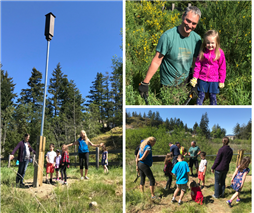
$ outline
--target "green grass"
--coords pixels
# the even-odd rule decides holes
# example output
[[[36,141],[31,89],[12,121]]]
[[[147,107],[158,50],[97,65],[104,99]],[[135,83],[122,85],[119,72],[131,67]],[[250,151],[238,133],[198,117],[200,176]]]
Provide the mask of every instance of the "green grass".
[[[67,176],[71,178],[66,181],[70,183],[68,186],[56,185],[53,190],[46,195],[41,197],[40,196],[36,196],[41,205],[35,199],[35,194],[28,190],[31,189],[18,189],[14,188],[16,175],[13,169],[17,172],[17,167],[11,168],[1,167],[1,212],[45,212],[43,206],[47,212],[79,213],[84,212],[122,212],[122,186],[123,182],[122,175],[122,168],[110,167],[108,175],[103,173],[103,169],[101,166],[98,170],[94,167],[90,167],[88,172],[89,180],[87,181],[80,181],[80,177],[79,168],[73,168],[67,169]],[[33,169],[32,165],[29,165],[24,179],[31,181],[33,178]],[[98,204],[97,209],[89,209],[89,203],[95,200]],[[39,186],[38,190],[40,190]]]
[[[150,196],[151,196],[149,188],[149,180],[146,178],[145,192],[142,194],[139,189],[139,183],[140,179],[135,183],[132,182],[136,179],[135,162],[135,157],[132,149],[127,149],[126,152],[126,212],[133,211],[135,212],[139,210],[149,210],[157,212],[184,212],[202,213],[211,212],[215,211],[215,208],[222,206],[228,211],[225,212],[251,212],[252,205],[251,204],[251,182],[245,182],[241,196],[241,201],[242,201],[239,205],[235,205],[235,201],[233,202],[234,206],[230,210],[225,201],[231,198],[235,191],[231,188],[226,188],[225,193],[226,198],[220,199],[214,203],[208,203],[214,200],[211,196],[213,195],[214,191],[214,174],[210,172],[214,161],[213,159],[207,158],[208,162],[208,167],[206,175],[206,186],[204,194],[205,199],[204,204],[200,206],[194,202],[185,202],[182,206],[178,207],[178,205],[172,205],[171,200],[173,195],[174,189],[167,191],[163,189],[166,183],[166,178],[163,172],[164,162],[154,162],[151,168],[153,172],[156,181],[155,192],[156,195],[161,197],[161,201],[151,201]],[[235,169],[235,160],[231,160],[230,166],[226,181],[226,186],[230,186],[230,180]],[[190,191],[188,190],[185,194],[184,199],[190,200]],[[173,177],[171,188],[175,187],[175,177]],[[250,164],[248,168],[253,168]],[[248,176],[252,174],[251,170]],[[195,179],[197,182],[198,180],[196,177]],[[152,153],[155,155],[157,153]]]

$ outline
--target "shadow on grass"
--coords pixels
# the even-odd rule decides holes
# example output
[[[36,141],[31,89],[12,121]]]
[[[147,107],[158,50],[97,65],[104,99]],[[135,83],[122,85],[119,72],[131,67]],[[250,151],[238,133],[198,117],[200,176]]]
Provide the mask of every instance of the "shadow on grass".
[[[204,197],[203,202],[204,200],[204,204],[214,203],[214,200],[213,200],[211,195]]]

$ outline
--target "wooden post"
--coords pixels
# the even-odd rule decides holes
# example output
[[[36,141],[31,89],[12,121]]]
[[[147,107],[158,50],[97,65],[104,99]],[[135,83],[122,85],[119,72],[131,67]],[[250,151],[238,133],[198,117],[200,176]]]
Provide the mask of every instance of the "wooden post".
[[[173,3],[172,3],[172,10],[173,12],[175,8],[175,4]]]
[[[36,155],[35,159],[36,161],[34,170],[34,174],[33,187],[35,187],[42,186],[43,178],[44,161],[45,157],[45,151],[46,137],[40,136],[38,136],[37,141],[36,151]]]
[[[237,168],[240,164],[244,155],[244,150],[238,150],[237,160],[236,162],[236,166]]]
[[[10,168],[10,162],[11,164],[10,156],[9,154],[8,159],[8,168]]]
[[[96,147],[96,167],[98,170],[99,166],[99,147]]]
[[[188,3],[188,7],[192,6],[191,5],[191,3]]]
[[[35,164],[35,159],[36,159],[34,154],[33,157],[33,167]]]

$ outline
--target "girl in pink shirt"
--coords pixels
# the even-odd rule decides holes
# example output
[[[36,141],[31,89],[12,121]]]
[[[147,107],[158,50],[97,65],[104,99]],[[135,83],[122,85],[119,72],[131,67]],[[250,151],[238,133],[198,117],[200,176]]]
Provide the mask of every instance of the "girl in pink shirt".
[[[219,93],[219,88],[223,88],[226,76],[226,62],[224,53],[222,49],[220,49],[220,44],[219,35],[217,31],[213,30],[210,30],[205,33],[204,38],[203,45],[202,43],[201,49],[196,61],[194,70],[193,77],[190,82],[190,83],[194,88],[197,83],[198,94],[197,105],[202,105],[205,97],[205,93],[209,91],[210,105],[217,105],[216,94]]]

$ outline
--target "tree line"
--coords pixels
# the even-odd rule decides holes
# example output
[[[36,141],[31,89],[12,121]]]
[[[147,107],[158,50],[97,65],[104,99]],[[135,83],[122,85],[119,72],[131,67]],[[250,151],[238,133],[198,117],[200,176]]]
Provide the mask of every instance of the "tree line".
[[[55,143],[55,147],[59,147],[61,143],[68,143],[74,140],[81,129],[85,129],[89,138],[91,138],[102,132],[106,131],[110,127],[122,125],[122,60],[119,58],[112,58],[112,72],[105,75],[101,73],[97,73],[95,80],[90,88],[89,94],[85,100],[74,81],[69,79],[63,72],[59,62],[55,68],[49,81],[46,102],[44,126],[44,134],[47,142]],[[42,82],[42,73],[35,68],[32,69],[31,76],[27,82],[28,88],[21,90],[20,94],[14,93],[15,83],[9,73],[1,68],[1,141],[2,155],[7,156],[10,152],[14,148],[18,141],[22,140],[25,133],[30,133],[30,143],[34,149],[37,139],[40,134],[41,124],[44,85]]]
[[[126,123],[131,125],[132,119],[134,116],[140,120],[143,120],[147,126],[155,127],[159,128],[160,126],[165,127],[167,131],[171,131],[176,129],[181,130],[181,129],[187,132],[197,135],[201,135],[208,139],[209,138],[222,138],[227,135],[226,134],[226,129],[222,127],[218,124],[213,125],[212,130],[209,129],[209,120],[208,115],[207,113],[203,114],[199,123],[197,122],[196,121],[192,128],[190,128],[179,118],[172,118],[168,119],[167,117],[165,121],[164,122],[160,115],[158,111],[154,112],[153,113],[150,109],[147,115],[144,111],[143,115],[134,111],[131,113],[126,111]],[[246,126],[244,123],[241,127],[239,123],[238,122],[234,128],[234,132],[235,136],[239,139],[250,139],[251,135],[251,119]],[[149,121],[146,120],[149,119]]]

